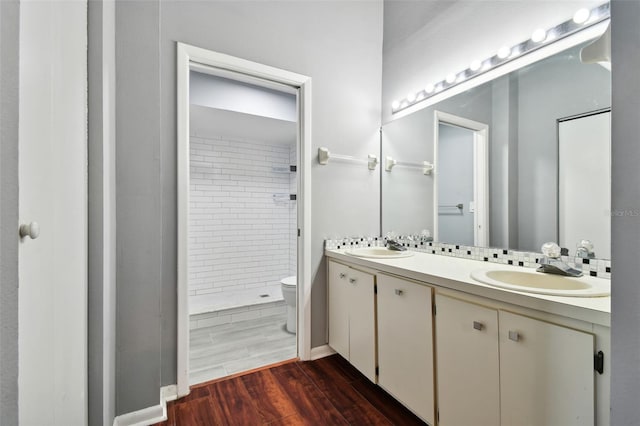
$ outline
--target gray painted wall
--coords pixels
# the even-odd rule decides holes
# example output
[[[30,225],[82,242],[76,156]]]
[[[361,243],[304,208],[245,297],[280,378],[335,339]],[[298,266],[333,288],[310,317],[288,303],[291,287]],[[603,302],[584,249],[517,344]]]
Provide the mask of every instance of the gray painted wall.
[[[0,385],[0,422],[4,425],[18,425],[18,239],[18,139],[19,25],[19,1],[0,1]]]
[[[160,387],[172,380],[161,381],[166,358],[173,359],[173,369],[167,368],[175,384],[175,345],[176,327],[164,318],[175,318],[175,288],[173,294],[173,303],[163,304],[163,288],[175,283],[175,260],[165,258],[163,251],[165,245],[175,244],[175,225],[166,231],[167,216],[175,216],[175,200],[171,209],[163,206],[163,196],[171,190],[163,188],[161,104],[159,34],[160,3],[153,1],[134,1],[116,3],[116,206],[117,235],[116,306],[116,415],[158,404]],[[174,339],[173,349],[163,347],[166,339]],[[166,272],[173,265],[173,273]]]
[[[90,1],[88,5],[88,152],[88,309],[88,407],[89,424],[102,424],[103,406],[103,371],[104,367],[103,350],[103,245],[103,169],[102,165],[103,155],[103,95],[102,91],[103,71],[102,65],[103,19],[102,2]]]
[[[382,54],[382,1],[356,2],[263,2],[137,1],[117,3],[117,218],[118,222],[117,315],[117,413],[121,414],[157,404],[159,387],[176,382],[176,177],[175,42],[179,41],[310,76],[313,80],[313,150],[325,145],[335,153],[365,157],[368,153],[378,151]],[[312,348],[326,343],[326,291],[322,239],[335,235],[373,234],[378,232],[379,179],[377,171],[372,172],[360,164],[336,163],[321,167],[313,160],[312,169],[312,252],[312,302]]]
[[[637,27],[640,20],[640,1],[612,0],[612,80],[613,84],[612,123],[612,210],[617,211],[629,211],[637,213],[612,217],[612,342],[611,425],[636,425],[640,416],[640,406],[637,401],[640,390],[640,287],[637,280],[640,273],[640,263],[638,257],[638,243],[640,239],[640,204],[640,173],[638,167],[640,160],[640,121],[637,116],[640,109],[640,78],[637,71],[640,67],[640,32]]]

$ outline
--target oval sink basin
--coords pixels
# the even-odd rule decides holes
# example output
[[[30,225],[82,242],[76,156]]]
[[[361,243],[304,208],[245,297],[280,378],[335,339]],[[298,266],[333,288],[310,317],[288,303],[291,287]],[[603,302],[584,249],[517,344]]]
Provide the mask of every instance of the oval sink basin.
[[[532,271],[520,271],[501,269],[489,269],[487,270],[478,270],[471,273],[471,277],[476,281],[493,286],[517,291],[558,296],[581,297],[598,297],[610,295],[610,286],[607,280],[597,279],[589,276],[577,277],[572,277],[543,273]]]
[[[358,257],[369,258],[397,258],[408,257],[413,256],[413,252],[407,250],[405,251],[401,251],[391,250],[385,247],[365,247],[361,248],[349,249],[345,251],[346,254]]]

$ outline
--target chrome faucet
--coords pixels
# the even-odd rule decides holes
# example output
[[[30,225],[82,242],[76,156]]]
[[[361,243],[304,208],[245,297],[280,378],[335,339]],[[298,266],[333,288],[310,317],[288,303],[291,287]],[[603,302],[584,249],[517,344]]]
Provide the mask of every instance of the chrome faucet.
[[[587,259],[595,258],[594,247],[592,242],[588,240],[582,240],[578,243],[576,253],[576,257]]]
[[[562,249],[555,243],[550,242],[543,244],[542,249],[543,256],[539,261],[540,266],[537,269],[538,272],[555,274],[574,277],[582,276],[582,271],[571,266],[562,260],[561,257]]]
[[[389,250],[400,251],[405,251],[408,249],[399,243],[394,240],[387,240],[385,245]]]

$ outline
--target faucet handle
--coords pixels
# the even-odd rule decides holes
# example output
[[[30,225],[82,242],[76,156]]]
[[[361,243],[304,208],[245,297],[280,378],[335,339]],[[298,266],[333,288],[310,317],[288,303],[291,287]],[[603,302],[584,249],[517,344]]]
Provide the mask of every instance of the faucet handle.
[[[594,249],[594,247],[593,243],[589,240],[583,239],[585,240],[581,240],[577,245],[577,248],[582,248],[586,249],[589,253],[592,253]]]
[[[593,243],[589,240],[581,240],[577,245],[577,250],[576,252],[577,256],[584,258],[594,258],[595,256]]]
[[[550,258],[559,258],[561,255],[561,249],[559,245],[553,242],[548,242],[543,244],[541,248],[542,254]]]

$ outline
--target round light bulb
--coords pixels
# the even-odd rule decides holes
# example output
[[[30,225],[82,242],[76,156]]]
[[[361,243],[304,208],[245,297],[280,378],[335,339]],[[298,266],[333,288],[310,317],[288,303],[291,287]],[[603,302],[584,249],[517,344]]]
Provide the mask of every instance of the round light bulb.
[[[476,71],[480,69],[482,64],[481,61],[476,60],[472,62],[471,62],[470,66],[470,70],[475,72]]]
[[[392,102],[392,109],[394,110],[398,109],[400,105],[399,101],[396,100]]]
[[[433,84],[427,84],[424,89],[427,94],[429,94],[433,92],[435,88],[434,88]]]
[[[577,24],[582,24],[586,22],[589,19],[590,15],[590,11],[585,8],[584,8],[577,10],[573,17],[573,21]]]
[[[541,41],[545,40],[547,35],[545,30],[540,28],[538,29],[537,29],[532,33],[531,40],[536,43],[543,42]]]
[[[452,73],[446,76],[446,82],[450,84],[454,82],[456,79],[456,75]]]
[[[511,48],[507,47],[508,46],[504,46],[500,48],[497,53],[498,58],[503,59],[508,58],[511,53]]]
[[[407,101],[411,103],[415,101],[416,97],[416,94],[412,92],[411,92],[407,94]]]

